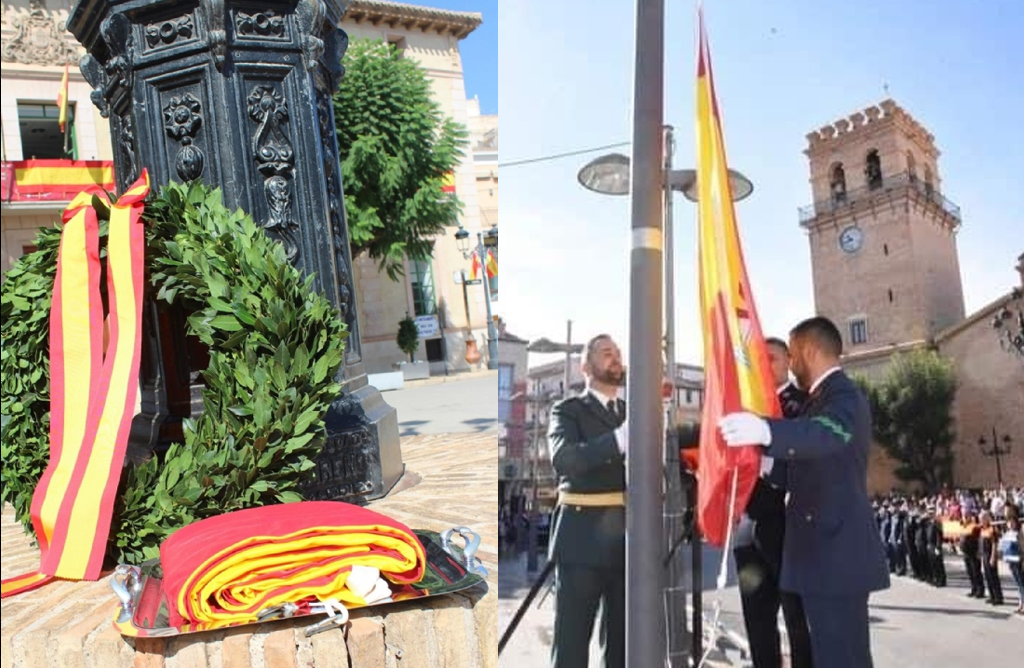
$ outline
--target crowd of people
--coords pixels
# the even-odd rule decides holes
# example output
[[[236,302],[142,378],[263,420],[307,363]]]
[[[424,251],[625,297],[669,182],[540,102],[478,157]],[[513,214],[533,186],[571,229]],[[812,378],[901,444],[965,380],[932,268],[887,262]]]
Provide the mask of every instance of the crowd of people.
[[[1004,605],[1004,595],[1000,581],[1000,563],[1004,564],[1011,574],[1018,590],[1018,614],[1024,614],[1024,575],[1021,562],[1021,545],[1024,541],[1021,531],[1021,518],[1024,513],[1024,488],[993,490],[954,490],[926,497],[905,496],[895,493],[874,501],[879,536],[886,550],[890,573],[900,576],[909,575],[938,587],[945,587],[947,582],[944,557],[947,552],[961,557],[970,585],[969,597],[984,598],[989,605]]]

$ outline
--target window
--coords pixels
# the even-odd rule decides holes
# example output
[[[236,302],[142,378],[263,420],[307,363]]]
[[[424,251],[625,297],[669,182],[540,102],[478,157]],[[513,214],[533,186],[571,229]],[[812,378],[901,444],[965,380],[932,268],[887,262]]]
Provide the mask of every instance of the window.
[[[413,261],[411,265],[411,284],[413,295],[414,310],[415,316],[432,315],[437,314],[436,300],[431,266],[429,262]]]
[[[24,159],[77,159],[74,113],[74,103],[68,104],[67,137],[61,132],[58,121],[60,112],[55,104],[35,103],[24,103],[17,104],[19,127],[22,145],[22,154]],[[69,148],[65,152],[65,145]]]
[[[888,298],[890,303],[893,303],[894,299],[894,294],[891,288],[888,291]]]
[[[407,41],[404,36],[396,35],[388,35],[387,40],[388,44],[394,47],[401,57],[407,48]]]
[[[867,333],[866,320],[862,318],[850,321],[850,340],[853,345],[863,344],[867,342]]]
[[[887,244],[883,244],[883,251],[885,256],[888,256],[889,254],[889,250]]]
[[[503,364],[498,367],[499,372],[498,377],[498,418],[499,422],[503,423],[507,421],[511,413],[511,394],[513,383],[513,366]]]
[[[914,184],[917,180],[916,167],[915,163],[915,159],[913,155],[909,150],[906,154],[907,161],[907,165],[909,180]]]
[[[693,402],[693,390],[690,388],[686,388],[685,393],[685,404],[690,406]]]
[[[882,174],[879,154],[877,149],[872,149],[867,155],[865,169],[865,176],[869,189],[879,189],[882,185]]]
[[[830,188],[832,200],[836,204],[844,202],[846,198],[846,187],[845,172],[842,163],[837,163],[832,167],[830,181]]]
[[[934,188],[932,180],[932,173],[930,167],[926,165],[924,168],[924,181],[925,191],[926,195],[930,198],[934,195]]]

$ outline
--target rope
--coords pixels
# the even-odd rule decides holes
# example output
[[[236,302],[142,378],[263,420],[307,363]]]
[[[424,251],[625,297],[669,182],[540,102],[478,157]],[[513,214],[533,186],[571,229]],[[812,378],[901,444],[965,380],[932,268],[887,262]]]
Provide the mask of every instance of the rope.
[[[738,466],[733,471],[729,508],[726,542],[723,549],[719,572],[716,584],[716,591],[717,597],[715,602],[712,623],[712,632],[704,654],[695,668],[703,668],[711,653],[715,649],[720,632],[720,619],[722,608],[722,591],[727,584],[728,566],[728,560],[730,552],[738,479]]]

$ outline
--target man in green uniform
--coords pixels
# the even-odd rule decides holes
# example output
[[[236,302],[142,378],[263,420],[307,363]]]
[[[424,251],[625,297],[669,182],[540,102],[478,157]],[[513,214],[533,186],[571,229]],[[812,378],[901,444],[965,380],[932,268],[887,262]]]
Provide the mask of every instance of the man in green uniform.
[[[588,342],[582,369],[588,385],[581,395],[564,399],[552,408],[549,433],[552,462],[559,480],[559,508],[550,542],[549,557],[555,565],[556,591],[556,614],[552,655],[552,668],[587,668],[590,639],[598,608],[602,609],[600,633],[605,668],[625,668],[625,462],[626,440],[622,432],[626,413],[624,401],[617,396],[625,377],[619,349],[608,335],[599,335]]]

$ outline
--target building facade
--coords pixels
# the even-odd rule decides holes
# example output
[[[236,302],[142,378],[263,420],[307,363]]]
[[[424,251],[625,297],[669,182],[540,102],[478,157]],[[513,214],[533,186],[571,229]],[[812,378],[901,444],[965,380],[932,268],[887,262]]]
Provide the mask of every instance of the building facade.
[[[853,373],[877,380],[885,374],[894,355],[924,348],[936,350],[954,363],[959,384],[954,409],[956,428],[954,483],[974,487],[997,485],[996,466],[984,455],[979,440],[985,436],[991,451],[992,427],[1018,444],[1024,442],[1024,365],[999,347],[991,324],[992,316],[1014,298],[1011,292],[966,318],[956,239],[962,221],[960,209],[944,195],[934,136],[895,102],[889,99],[807,134],[812,204],[799,210],[799,223],[808,232],[816,312],[834,321],[844,337],[844,366]],[[894,475],[896,465],[877,444],[870,453],[869,486],[875,494],[908,487]],[[1024,485],[1024,451],[1019,447],[1005,454],[1000,462],[1004,483]]]
[[[1016,314],[1024,314],[1024,298],[1012,291],[982,308],[963,321],[938,334],[934,343],[940,354],[953,362],[958,385],[954,409],[957,437],[954,453],[954,479],[960,485],[979,488],[991,488],[999,485],[1024,486],[1024,363],[1024,357],[1000,346],[992,322],[997,313],[1005,308]],[[1024,275],[1019,275],[1019,290],[1024,291]],[[1023,253],[1019,259],[1018,272],[1024,264]],[[994,446],[998,446],[1000,453],[995,453]]]
[[[521,478],[520,470],[526,457],[528,444],[527,425],[527,410],[529,405],[528,382],[528,342],[507,331],[505,323],[498,319],[498,418],[501,425],[499,431],[499,499],[502,506],[509,507],[509,499],[521,496],[522,489],[514,484]]]
[[[37,228],[57,222],[64,207],[92,175],[97,183],[110,171],[112,155],[109,125],[90,100],[91,88],[76,67],[83,50],[63,27],[73,0],[10,0],[3,6],[2,49],[2,80],[3,198],[0,228],[0,272],[6,272],[22,254],[32,250]],[[453,230],[434,239],[434,254],[431,262],[406,262],[404,278],[393,282],[365,256],[352,259],[364,365],[369,373],[391,371],[393,364],[407,360],[396,344],[398,322],[408,314],[416,317],[422,338],[416,360],[430,360],[432,373],[441,374],[470,369],[466,357],[468,339],[483,354],[478,366],[487,364],[487,322],[483,286],[461,281],[462,272],[471,274],[472,260],[458,249]],[[493,229],[497,223],[497,116],[481,116],[476,100],[467,100],[459,45],[484,19],[479,13],[457,12],[378,0],[352,0],[341,25],[351,39],[379,39],[394,45],[424,70],[443,113],[470,129],[470,146],[453,175],[453,190],[464,206],[459,222],[475,241],[478,232]],[[67,134],[59,132],[56,104],[65,64],[69,64],[69,124]]]
[[[109,172],[112,158],[109,125],[90,100],[91,88],[76,67],[83,51],[64,26],[71,4],[70,0],[7,0],[2,7],[2,26],[0,30],[0,116],[2,144],[3,179],[0,208],[0,274],[5,273],[22,254],[33,250],[37,229],[54,225],[75,193],[85,184],[82,174]],[[66,63],[69,67],[68,123],[64,134],[60,131],[56,104]]]
[[[499,476],[505,495],[500,498],[511,507],[516,508],[515,498],[532,498],[536,486],[536,496],[543,511],[551,510],[557,499],[557,479],[551,463],[551,454],[547,437],[552,405],[567,395],[565,391],[565,358],[529,368],[527,382],[526,402],[523,411],[522,438],[520,447],[510,447],[503,453]],[[676,421],[699,421],[703,402],[704,384],[703,369],[696,366],[676,363],[674,388],[677,413]],[[569,361],[569,396],[583,392],[587,383],[581,369],[580,357],[573,355]]]
[[[394,282],[365,255],[353,259],[362,337],[363,361],[368,373],[387,372],[408,358],[396,344],[399,321],[407,314],[417,319],[421,346],[415,357],[429,362],[433,376],[469,370],[471,366],[466,360],[467,348],[472,346],[483,355],[475,367],[486,367],[488,354],[486,305],[482,284],[466,284],[465,276],[472,282],[472,257],[461,251],[452,230],[435,238],[432,262],[406,262],[404,279]],[[469,146],[454,173],[454,192],[464,205],[459,222],[475,248],[478,234],[497,226],[497,116],[481,116],[477,100],[467,98],[458,43],[479,26],[484,18],[478,13],[458,12],[377,0],[353,0],[341,24],[351,39],[379,39],[395,45],[407,57],[415,60],[428,76],[434,97],[444,113],[469,130]],[[482,189],[481,163],[494,172],[494,188]]]

